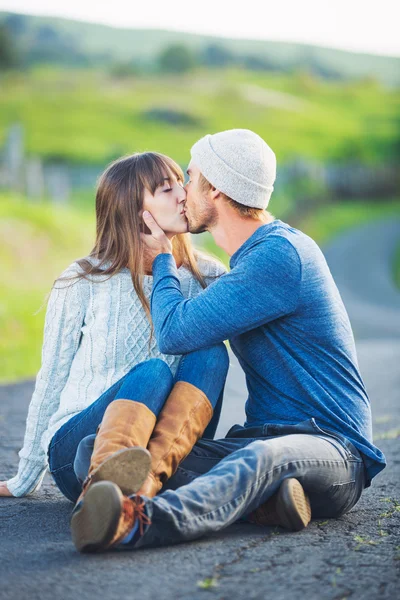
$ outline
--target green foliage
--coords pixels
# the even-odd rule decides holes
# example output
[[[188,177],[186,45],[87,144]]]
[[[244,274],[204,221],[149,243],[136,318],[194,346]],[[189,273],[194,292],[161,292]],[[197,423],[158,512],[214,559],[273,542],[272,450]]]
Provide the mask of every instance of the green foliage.
[[[375,541],[374,540],[362,537],[362,536],[357,535],[353,538],[357,543],[357,544],[354,548],[354,550],[358,551],[364,547],[367,546],[375,546],[379,544],[379,542]]]
[[[198,581],[197,584],[198,587],[205,590],[209,590],[218,586],[218,582],[216,578],[215,577],[211,577],[203,580]]]
[[[0,70],[10,69],[17,66],[19,58],[18,53],[11,35],[7,27],[2,23],[0,23]]]
[[[168,108],[155,108],[148,110],[143,113],[144,118],[151,122],[159,122],[177,126],[193,127],[201,125],[201,120],[186,111],[183,111],[174,109]]]
[[[220,43],[213,43],[206,46],[203,50],[201,56],[201,62],[207,67],[216,68],[227,67],[235,62],[235,58],[233,54],[228,50]]]
[[[184,45],[180,44],[171,45],[162,52],[158,60],[159,68],[162,73],[185,73],[191,70],[196,66],[197,60],[195,55],[191,49]]]

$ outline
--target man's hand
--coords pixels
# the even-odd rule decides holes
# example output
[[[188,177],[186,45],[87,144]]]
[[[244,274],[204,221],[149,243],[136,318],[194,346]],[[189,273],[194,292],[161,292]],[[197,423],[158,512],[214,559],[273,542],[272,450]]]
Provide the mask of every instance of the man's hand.
[[[143,211],[143,218],[145,223],[150,230],[150,234],[141,233],[141,237],[146,247],[145,255],[151,264],[158,255],[162,253],[168,253],[172,254],[172,243],[165,234],[148,211]]]
[[[9,491],[5,481],[1,481],[0,484],[0,496],[13,497],[13,494]]]

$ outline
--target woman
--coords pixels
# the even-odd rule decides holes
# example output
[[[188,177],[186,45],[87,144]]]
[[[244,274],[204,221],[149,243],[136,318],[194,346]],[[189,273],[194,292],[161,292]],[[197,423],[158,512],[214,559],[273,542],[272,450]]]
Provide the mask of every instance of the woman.
[[[221,345],[181,357],[161,355],[152,332],[149,304],[152,280],[140,234],[144,229],[141,215],[145,209],[151,211],[172,242],[183,294],[188,298],[195,296],[216,277],[223,274],[225,268],[213,259],[194,251],[187,233],[187,223],[183,209],[186,197],[182,170],[173,160],[161,154],[148,152],[125,157],[111,164],[100,178],[96,196],[96,243],[90,255],[72,264],[55,283],[50,296],[46,316],[42,362],[29,408],[23,448],[19,453],[20,460],[18,474],[7,482],[0,482],[0,496],[23,496],[39,489],[48,465],[59,490],[74,503],[90,482],[114,475],[126,493],[143,485],[148,495],[156,494],[209,424],[204,436],[213,437],[218,421],[228,364],[226,348]],[[97,431],[89,473],[82,473],[89,448],[91,452]],[[126,449],[134,446],[143,448],[135,453]],[[145,449],[147,445],[153,458],[150,471],[150,456]],[[139,472],[132,484],[132,469]],[[166,462],[165,444],[169,451]]]

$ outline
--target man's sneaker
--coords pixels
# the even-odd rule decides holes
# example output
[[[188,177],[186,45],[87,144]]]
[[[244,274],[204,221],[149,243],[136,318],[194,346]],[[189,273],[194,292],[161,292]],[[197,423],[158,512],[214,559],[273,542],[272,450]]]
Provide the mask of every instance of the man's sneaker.
[[[76,505],[72,514],[71,523],[71,530],[73,542],[78,551],[87,553],[104,551],[116,546],[130,533],[137,522],[139,525],[138,532],[135,538],[139,539],[144,532],[143,526],[151,523],[144,510],[145,503],[139,494],[134,498],[125,497],[117,485],[109,481],[102,481],[91,485],[81,502]]]
[[[278,525],[290,530],[299,531],[308,525],[311,519],[311,510],[309,498],[305,493],[303,487],[297,479],[292,478],[284,480],[280,487],[278,492],[257,508],[254,512],[249,515],[250,522],[260,525],[269,525],[271,526]]]

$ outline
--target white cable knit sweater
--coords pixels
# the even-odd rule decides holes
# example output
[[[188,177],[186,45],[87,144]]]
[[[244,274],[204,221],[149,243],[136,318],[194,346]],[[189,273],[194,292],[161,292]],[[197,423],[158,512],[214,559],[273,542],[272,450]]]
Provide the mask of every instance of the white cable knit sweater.
[[[134,290],[129,270],[125,269],[107,280],[98,276],[90,281],[85,279],[57,282],[50,295],[46,314],[41,368],[37,376],[34,392],[29,406],[23,447],[19,453],[20,460],[18,474],[6,483],[13,496],[24,496],[39,488],[48,466],[47,455],[48,446],[55,432],[72,417],[86,408],[138,363],[156,357],[163,359],[175,374],[180,357],[160,354],[154,336],[149,350],[150,325],[143,308]],[[183,295],[187,298],[195,297],[203,289],[187,268],[182,266],[178,270]],[[198,264],[208,286],[218,276],[225,272],[223,265],[216,260],[199,257]],[[152,276],[144,276],[144,293],[150,298],[152,286]],[[80,271],[77,263],[73,263],[61,276],[70,277]]]

